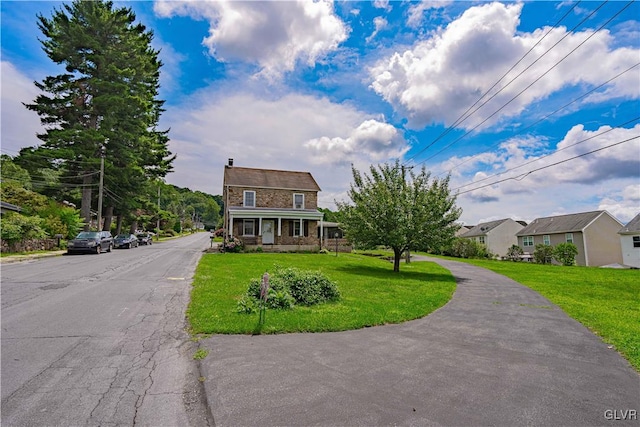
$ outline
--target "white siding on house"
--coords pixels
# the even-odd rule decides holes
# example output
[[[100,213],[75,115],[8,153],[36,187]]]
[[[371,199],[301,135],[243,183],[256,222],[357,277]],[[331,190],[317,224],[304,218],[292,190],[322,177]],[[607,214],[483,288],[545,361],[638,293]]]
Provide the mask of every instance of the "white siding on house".
[[[623,264],[627,266],[636,268],[640,268],[640,247],[634,247],[633,237],[637,239],[640,235],[640,234],[635,236],[631,235],[621,235],[620,238],[623,257]]]

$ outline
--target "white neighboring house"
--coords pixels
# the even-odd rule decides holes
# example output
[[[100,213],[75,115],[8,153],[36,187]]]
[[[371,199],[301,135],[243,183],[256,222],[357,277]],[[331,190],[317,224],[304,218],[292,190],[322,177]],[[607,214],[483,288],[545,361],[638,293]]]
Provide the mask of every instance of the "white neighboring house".
[[[636,268],[640,268],[640,212],[625,226],[617,233],[620,235],[620,240],[623,258],[623,264],[626,266]]]
[[[506,256],[509,249],[512,245],[517,245],[518,241],[516,235],[526,225],[508,218],[479,224],[459,236],[459,237],[474,240],[479,243],[484,244],[489,252],[502,257]]]

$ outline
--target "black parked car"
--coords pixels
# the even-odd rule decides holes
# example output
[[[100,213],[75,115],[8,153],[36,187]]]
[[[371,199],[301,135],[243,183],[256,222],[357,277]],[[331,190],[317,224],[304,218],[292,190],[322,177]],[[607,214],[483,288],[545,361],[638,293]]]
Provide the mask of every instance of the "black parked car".
[[[152,243],[152,235],[151,235],[147,233],[140,233],[138,234],[137,235],[138,243],[141,245],[151,245]]]
[[[133,247],[138,247],[138,240],[136,236],[132,234],[118,234],[114,239],[114,248],[125,248],[130,249]]]
[[[111,233],[108,231],[90,231],[79,233],[76,237],[67,243],[67,254],[75,253],[92,252],[98,254],[105,250],[106,252],[110,252],[113,246],[113,239]]]

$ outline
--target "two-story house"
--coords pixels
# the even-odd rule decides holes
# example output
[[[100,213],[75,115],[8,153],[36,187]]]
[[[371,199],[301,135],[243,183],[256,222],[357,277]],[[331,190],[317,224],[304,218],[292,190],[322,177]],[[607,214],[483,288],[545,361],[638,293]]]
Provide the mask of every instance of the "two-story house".
[[[580,266],[600,266],[622,263],[622,252],[618,232],[623,226],[618,220],[606,211],[587,212],[549,217],[537,218],[517,233],[518,243],[525,253],[533,253],[537,244],[543,244],[553,246],[566,242],[573,243],[577,248],[576,264]]]
[[[515,221],[509,218],[481,223],[462,234],[459,237],[473,240],[486,246],[487,250],[492,254],[504,257],[512,245],[517,245],[518,241],[516,234],[527,224],[520,221]]]
[[[640,268],[640,212],[625,226],[619,231],[621,246],[623,257],[623,265],[635,268]]]
[[[241,239],[247,249],[261,247],[265,250],[283,251],[306,250],[318,250],[320,242],[317,235],[318,225],[322,223],[323,213],[317,210],[319,187],[312,175],[308,172],[287,171],[238,167],[233,167],[233,159],[229,159],[229,164],[225,166],[223,182],[224,226],[227,237],[235,237]]]

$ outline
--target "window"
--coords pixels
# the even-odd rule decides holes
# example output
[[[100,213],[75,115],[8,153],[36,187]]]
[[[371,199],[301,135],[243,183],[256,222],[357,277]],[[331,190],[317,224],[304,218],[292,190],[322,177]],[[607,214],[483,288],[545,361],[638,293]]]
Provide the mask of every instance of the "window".
[[[565,235],[565,239],[567,243],[573,243],[573,233],[566,233]]]
[[[523,246],[526,247],[533,247],[534,245],[534,240],[533,236],[523,236]]]
[[[255,207],[255,191],[244,191],[243,195],[244,197],[244,204],[243,202],[244,207]]]
[[[633,247],[636,248],[640,248],[640,236],[633,236]]]
[[[243,219],[243,235],[246,236],[254,236],[255,234],[255,221],[253,220],[249,220],[245,219],[244,221]]]
[[[482,244],[485,244],[485,236],[479,236],[477,241]]]
[[[289,236],[302,237],[308,235],[308,222],[306,221],[302,224],[303,221],[299,220],[294,220],[289,222]]]
[[[293,196],[294,209],[304,209],[304,194],[295,193]]]
[[[551,244],[550,239],[550,235],[543,235],[543,241],[544,245],[550,246]]]

